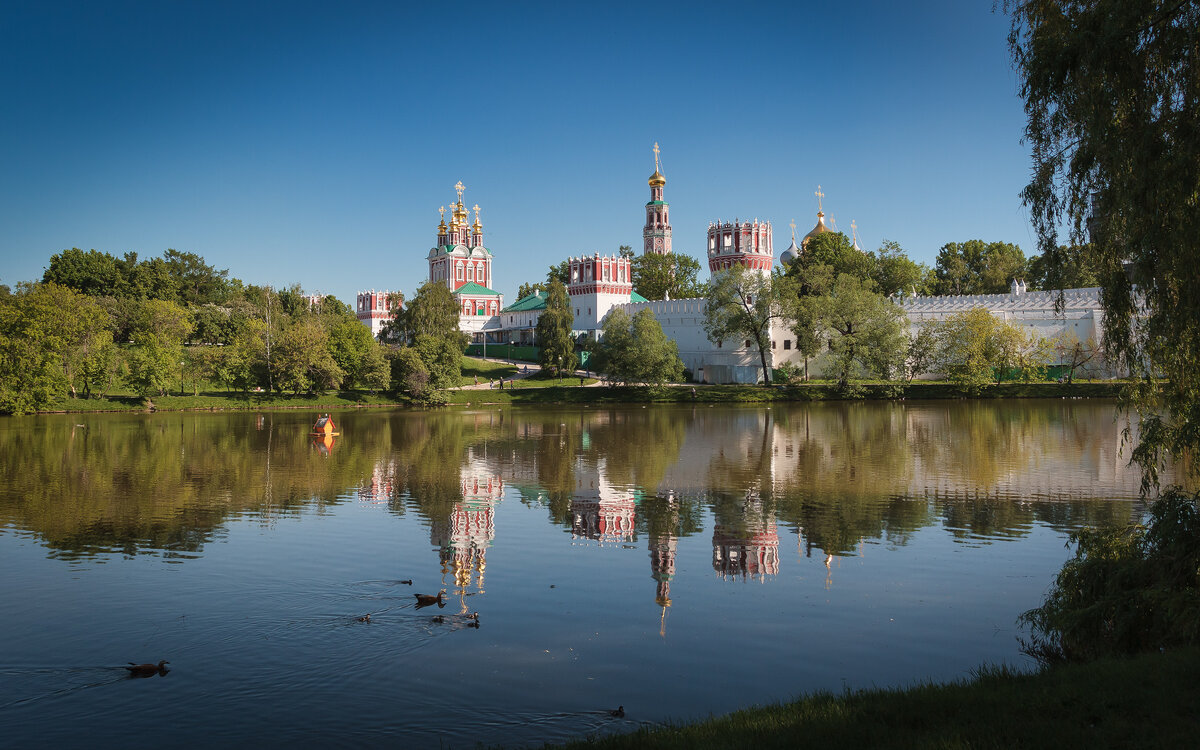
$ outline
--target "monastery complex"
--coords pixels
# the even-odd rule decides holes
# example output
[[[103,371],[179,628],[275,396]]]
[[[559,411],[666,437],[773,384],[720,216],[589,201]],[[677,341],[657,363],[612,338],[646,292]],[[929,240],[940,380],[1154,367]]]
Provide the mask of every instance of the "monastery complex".
[[[567,290],[574,315],[573,334],[594,339],[599,336],[606,314],[619,307],[631,315],[648,308],[670,338],[678,344],[679,356],[696,381],[711,383],[755,383],[761,376],[758,352],[749,340],[710,342],[703,327],[705,302],[703,298],[649,301],[633,290],[630,258],[597,254],[568,258],[569,274]],[[547,299],[539,292],[504,306],[504,296],[492,288],[492,253],[485,245],[478,203],[468,210],[463,199],[464,185],[456,183],[457,200],[440,212],[436,243],[427,253],[428,281],[446,284],[460,306],[459,327],[476,343],[534,345],[536,324]],[[906,314],[913,332],[923,323],[982,306],[996,317],[1031,329],[1047,339],[1071,330],[1079,341],[1099,340],[1102,317],[1098,288],[1065,290],[1063,309],[1055,311],[1057,292],[1027,291],[1023,281],[1013,280],[1009,294],[922,297],[912,294],[893,298]],[[797,243],[793,224],[791,244],[776,258],[770,221],[712,222],[707,229],[706,245],[709,270],[714,275],[738,265],[765,274],[800,257],[811,237],[830,231],[819,204],[816,226]],[[672,231],[658,147],[655,143],[655,170],[648,180],[650,191],[643,230],[643,254],[671,254]],[[359,291],[356,316],[378,336],[384,322],[392,317],[388,291]],[[795,347],[795,335],[781,322],[771,329],[768,364],[775,368],[788,363],[803,365],[803,358]],[[818,376],[823,371],[821,356],[809,361],[809,370]]]

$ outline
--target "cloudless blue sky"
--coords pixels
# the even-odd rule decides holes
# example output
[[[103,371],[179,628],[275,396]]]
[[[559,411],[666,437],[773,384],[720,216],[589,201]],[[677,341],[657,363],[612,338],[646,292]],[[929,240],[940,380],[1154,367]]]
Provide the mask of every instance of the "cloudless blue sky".
[[[468,205],[480,204],[486,244],[494,253],[494,285],[511,303],[519,283],[543,278],[548,265],[585,252],[613,253],[624,243],[639,251],[654,141],[660,142],[676,250],[702,259],[709,220],[760,217],[774,223],[777,256],[788,244],[792,218],[803,235],[815,222],[817,184],[823,186],[825,210],[848,235],[854,219],[866,250],[895,239],[914,259],[932,264],[941,244],[975,238],[1015,242],[1031,255],[1035,242],[1018,194],[1029,173],[1029,153],[1020,143],[1024,117],[1005,40],[1009,21],[986,0],[923,2],[440,3],[68,2],[45,1],[0,6],[0,283],[39,279],[52,254],[71,247],[154,257],[168,248],[193,252],[250,284],[299,285],[353,302],[355,291],[373,288],[412,291],[425,279],[439,213],[461,179]]]

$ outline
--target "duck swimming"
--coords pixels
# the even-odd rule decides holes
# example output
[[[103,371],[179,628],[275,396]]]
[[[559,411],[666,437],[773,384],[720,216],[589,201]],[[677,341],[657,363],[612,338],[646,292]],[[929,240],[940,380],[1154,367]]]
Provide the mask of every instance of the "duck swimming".
[[[417,601],[418,608],[436,604],[440,607],[444,607],[445,590],[441,590],[437,595],[417,594],[414,595]]]
[[[171,662],[163,660],[156,664],[150,663],[137,664],[130,661],[124,668],[129,671],[130,676],[141,677],[148,677],[157,674],[164,674],[169,671],[163,666]]]
[[[616,718],[625,718],[625,712],[622,704],[617,710],[611,710],[608,712],[611,717]]]

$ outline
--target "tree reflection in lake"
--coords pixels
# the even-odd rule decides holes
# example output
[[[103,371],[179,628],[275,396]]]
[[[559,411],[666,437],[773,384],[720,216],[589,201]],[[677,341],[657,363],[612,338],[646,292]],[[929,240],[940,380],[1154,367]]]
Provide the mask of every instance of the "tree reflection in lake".
[[[1089,502],[1096,497],[1135,498],[1137,477],[1126,468],[1110,404],[1055,402],[843,403],[770,407],[557,409],[418,412],[353,412],[337,415],[344,435],[327,456],[307,438],[308,415],[292,413],[49,416],[6,421],[0,435],[0,469],[8,480],[0,498],[0,516],[9,524],[34,531],[61,557],[152,551],[182,557],[198,554],[231,516],[248,515],[267,520],[305,508],[320,509],[352,498],[385,503],[398,515],[413,510],[428,526],[447,576],[465,584],[465,569],[482,570],[484,550],[494,536],[494,507],[509,486],[523,502],[546,506],[550,519],[580,540],[630,544],[651,525],[655,539],[699,532],[702,507],[713,513],[713,565],[721,575],[770,575],[778,570],[777,521],[797,532],[805,554],[851,555],[863,538],[902,544],[917,530],[939,523],[964,542],[1024,534],[1037,521],[1064,529],[1128,519],[1131,507]]]
[[[579,718],[598,705],[639,705],[648,721],[728,710],[799,691],[957,676],[981,661],[1019,658],[1011,627],[1017,612],[1036,604],[1066,555],[1061,532],[1136,516],[1138,475],[1126,468],[1110,402],[828,403],[786,405],[352,411],[333,414],[343,434],[330,445],[313,442],[307,413],[63,415],[0,420],[0,561],[23,575],[0,578],[0,598],[22,604],[0,612],[5,665],[35,657],[81,665],[168,658],[176,668],[167,693],[139,696],[135,717],[125,696],[101,689],[60,697],[57,683],[77,672],[6,671],[0,704],[28,706],[4,715],[17,744],[89,744],[69,728],[86,724],[90,744],[117,744],[132,720],[152,733],[189,731],[212,742],[283,744],[392,741],[402,727],[408,744],[536,743],[580,734]],[[447,590],[443,627],[413,608],[412,594]],[[713,631],[737,621],[739,659],[711,647]],[[242,707],[285,694],[266,721]],[[461,702],[462,684],[443,675],[471,675],[472,702]],[[254,680],[225,665],[263,663]],[[482,629],[461,625],[482,609]],[[494,716],[518,716],[501,727]]]

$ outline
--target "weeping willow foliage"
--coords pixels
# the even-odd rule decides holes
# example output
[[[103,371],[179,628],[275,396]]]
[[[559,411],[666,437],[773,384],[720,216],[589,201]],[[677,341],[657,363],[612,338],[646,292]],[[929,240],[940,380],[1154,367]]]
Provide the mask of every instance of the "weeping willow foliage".
[[[1043,606],[1024,613],[1019,620],[1033,629],[1030,638],[1023,640],[1023,650],[1044,663],[1087,660],[1117,654],[1126,654],[1200,644],[1200,511],[1197,506],[1198,497],[1173,486],[1153,504],[1149,524],[1107,529],[1086,529],[1072,536],[1077,545],[1075,555],[1061,570]]]
[[[1168,454],[1195,462],[1200,438],[1200,273],[1196,244],[1200,234],[1200,0],[1032,0],[1007,4],[1013,18],[1009,40],[1020,81],[1028,122],[1025,135],[1033,154],[1033,177],[1023,192],[1046,264],[1048,286],[1055,288],[1072,263],[1056,234],[1065,225],[1073,245],[1090,243],[1102,290],[1104,346],[1108,357],[1138,381],[1130,403],[1143,414],[1143,430],[1135,457],[1146,469],[1148,485],[1156,482],[1158,466]]]
[[[1046,286],[1060,289],[1073,261],[1056,236],[1064,225],[1074,246],[1089,243],[1104,308],[1103,347],[1110,362],[1126,370],[1133,382],[1126,404],[1140,416],[1141,432],[1132,457],[1143,469],[1143,491],[1148,494],[1158,485],[1158,471],[1169,457],[1195,470],[1200,459],[1200,273],[1196,244],[1200,234],[1200,0],[1013,0],[1004,4],[1012,17],[1009,39],[1028,119],[1025,136],[1032,149],[1033,174],[1022,196],[1030,211],[1046,267]],[[1064,566],[1045,603],[1020,618],[1033,629],[1026,649],[1042,661],[1075,660],[1200,642],[1200,524],[1197,520],[1197,497],[1172,487],[1155,502],[1148,525],[1116,530],[1091,530],[1077,536],[1076,557]]]

